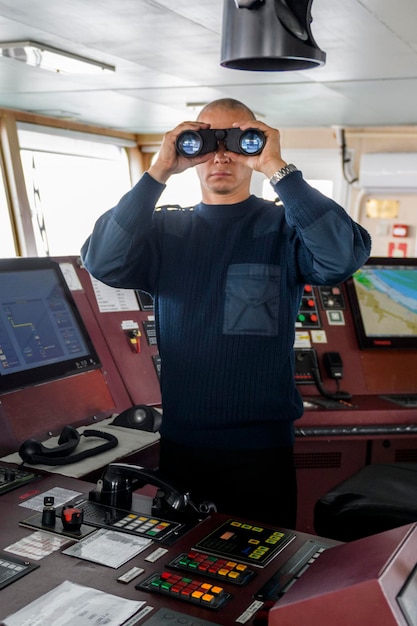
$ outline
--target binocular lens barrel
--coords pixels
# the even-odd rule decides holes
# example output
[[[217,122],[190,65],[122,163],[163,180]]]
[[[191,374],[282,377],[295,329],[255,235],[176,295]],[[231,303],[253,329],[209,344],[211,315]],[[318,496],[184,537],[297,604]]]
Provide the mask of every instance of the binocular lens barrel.
[[[263,133],[261,135],[260,131],[250,130],[243,132],[239,142],[241,151],[245,154],[250,155],[255,155],[261,152],[264,146],[265,142],[265,137]]]
[[[224,141],[226,150],[251,156],[258,154],[263,150],[266,140],[264,133],[257,129],[248,129],[244,131],[237,128],[230,129],[202,129],[198,131],[191,130],[182,132],[178,137],[176,141],[176,148],[178,153],[186,157],[193,157],[199,155],[203,155],[216,150],[219,141]]]
[[[177,150],[181,155],[191,157],[195,156],[199,154],[202,148],[203,144],[203,140],[199,133],[195,131],[185,131],[179,135],[177,139],[176,146]]]

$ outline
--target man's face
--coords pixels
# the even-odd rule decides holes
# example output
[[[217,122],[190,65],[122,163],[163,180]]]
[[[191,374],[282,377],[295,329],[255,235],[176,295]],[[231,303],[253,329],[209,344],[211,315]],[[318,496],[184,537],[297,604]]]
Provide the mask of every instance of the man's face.
[[[249,191],[252,169],[241,162],[239,164],[232,153],[228,153],[227,158],[224,154],[226,150],[223,142],[220,142],[213,157],[207,161],[195,167],[200,181],[203,202],[211,204],[230,204],[244,200],[249,196]],[[230,111],[218,108],[203,113],[198,120],[209,124],[212,129],[229,129],[235,121],[243,122],[251,119],[239,111]]]

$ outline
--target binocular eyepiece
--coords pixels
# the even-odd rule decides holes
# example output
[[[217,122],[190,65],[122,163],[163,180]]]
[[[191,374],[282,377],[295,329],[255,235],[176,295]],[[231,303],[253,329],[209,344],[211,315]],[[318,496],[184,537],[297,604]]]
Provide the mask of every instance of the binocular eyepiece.
[[[199,131],[187,130],[181,133],[176,140],[176,148],[178,153],[186,157],[194,157],[216,151],[218,142],[223,140],[226,150],[233,152],[251,156],[259,154],[263,149],[266,142],[266,138],[263,132],[257,129],[251,128],[243,131],[237,128],[230,129],[200,129]]]

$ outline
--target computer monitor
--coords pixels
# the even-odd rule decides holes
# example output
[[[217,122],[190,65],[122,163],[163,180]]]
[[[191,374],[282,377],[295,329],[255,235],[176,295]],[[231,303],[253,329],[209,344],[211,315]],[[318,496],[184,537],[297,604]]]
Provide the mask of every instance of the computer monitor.
[[[101,367],[100,362],[95,350],[58,263],[47,257],[31,258],[0,259],[0,394],[53,380],[70,376]]]
[[[372,257],[346,282],[347,291],[349,296],[354,323],[360,349],[417,349],[417,258],[394,258]]]

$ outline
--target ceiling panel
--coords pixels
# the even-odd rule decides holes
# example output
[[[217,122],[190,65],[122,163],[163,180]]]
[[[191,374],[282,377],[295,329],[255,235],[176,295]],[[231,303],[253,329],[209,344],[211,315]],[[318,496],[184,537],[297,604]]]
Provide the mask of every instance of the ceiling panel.
[[[327,60],[323,67],[301,71],[277,72],[251,72],[225,69],[220,66],[223,0],[68,0],[63,4],[53,0],[0,0],[0,36],[2,41],[31,39],[116,66],[116,72],[94,78],[82,76],[72,77],[50,73],[0,56],[0,106],[69,118],[86,123],[140,133],[163,132],[185,119],[194,118],[195,112],[187,103],[206,102],[218,97],[229,96],[243,100],[269,123],[283,127],[388,125],[417,124],[417,0],[312,0],[312,32],[319,47],[326,52]]]

